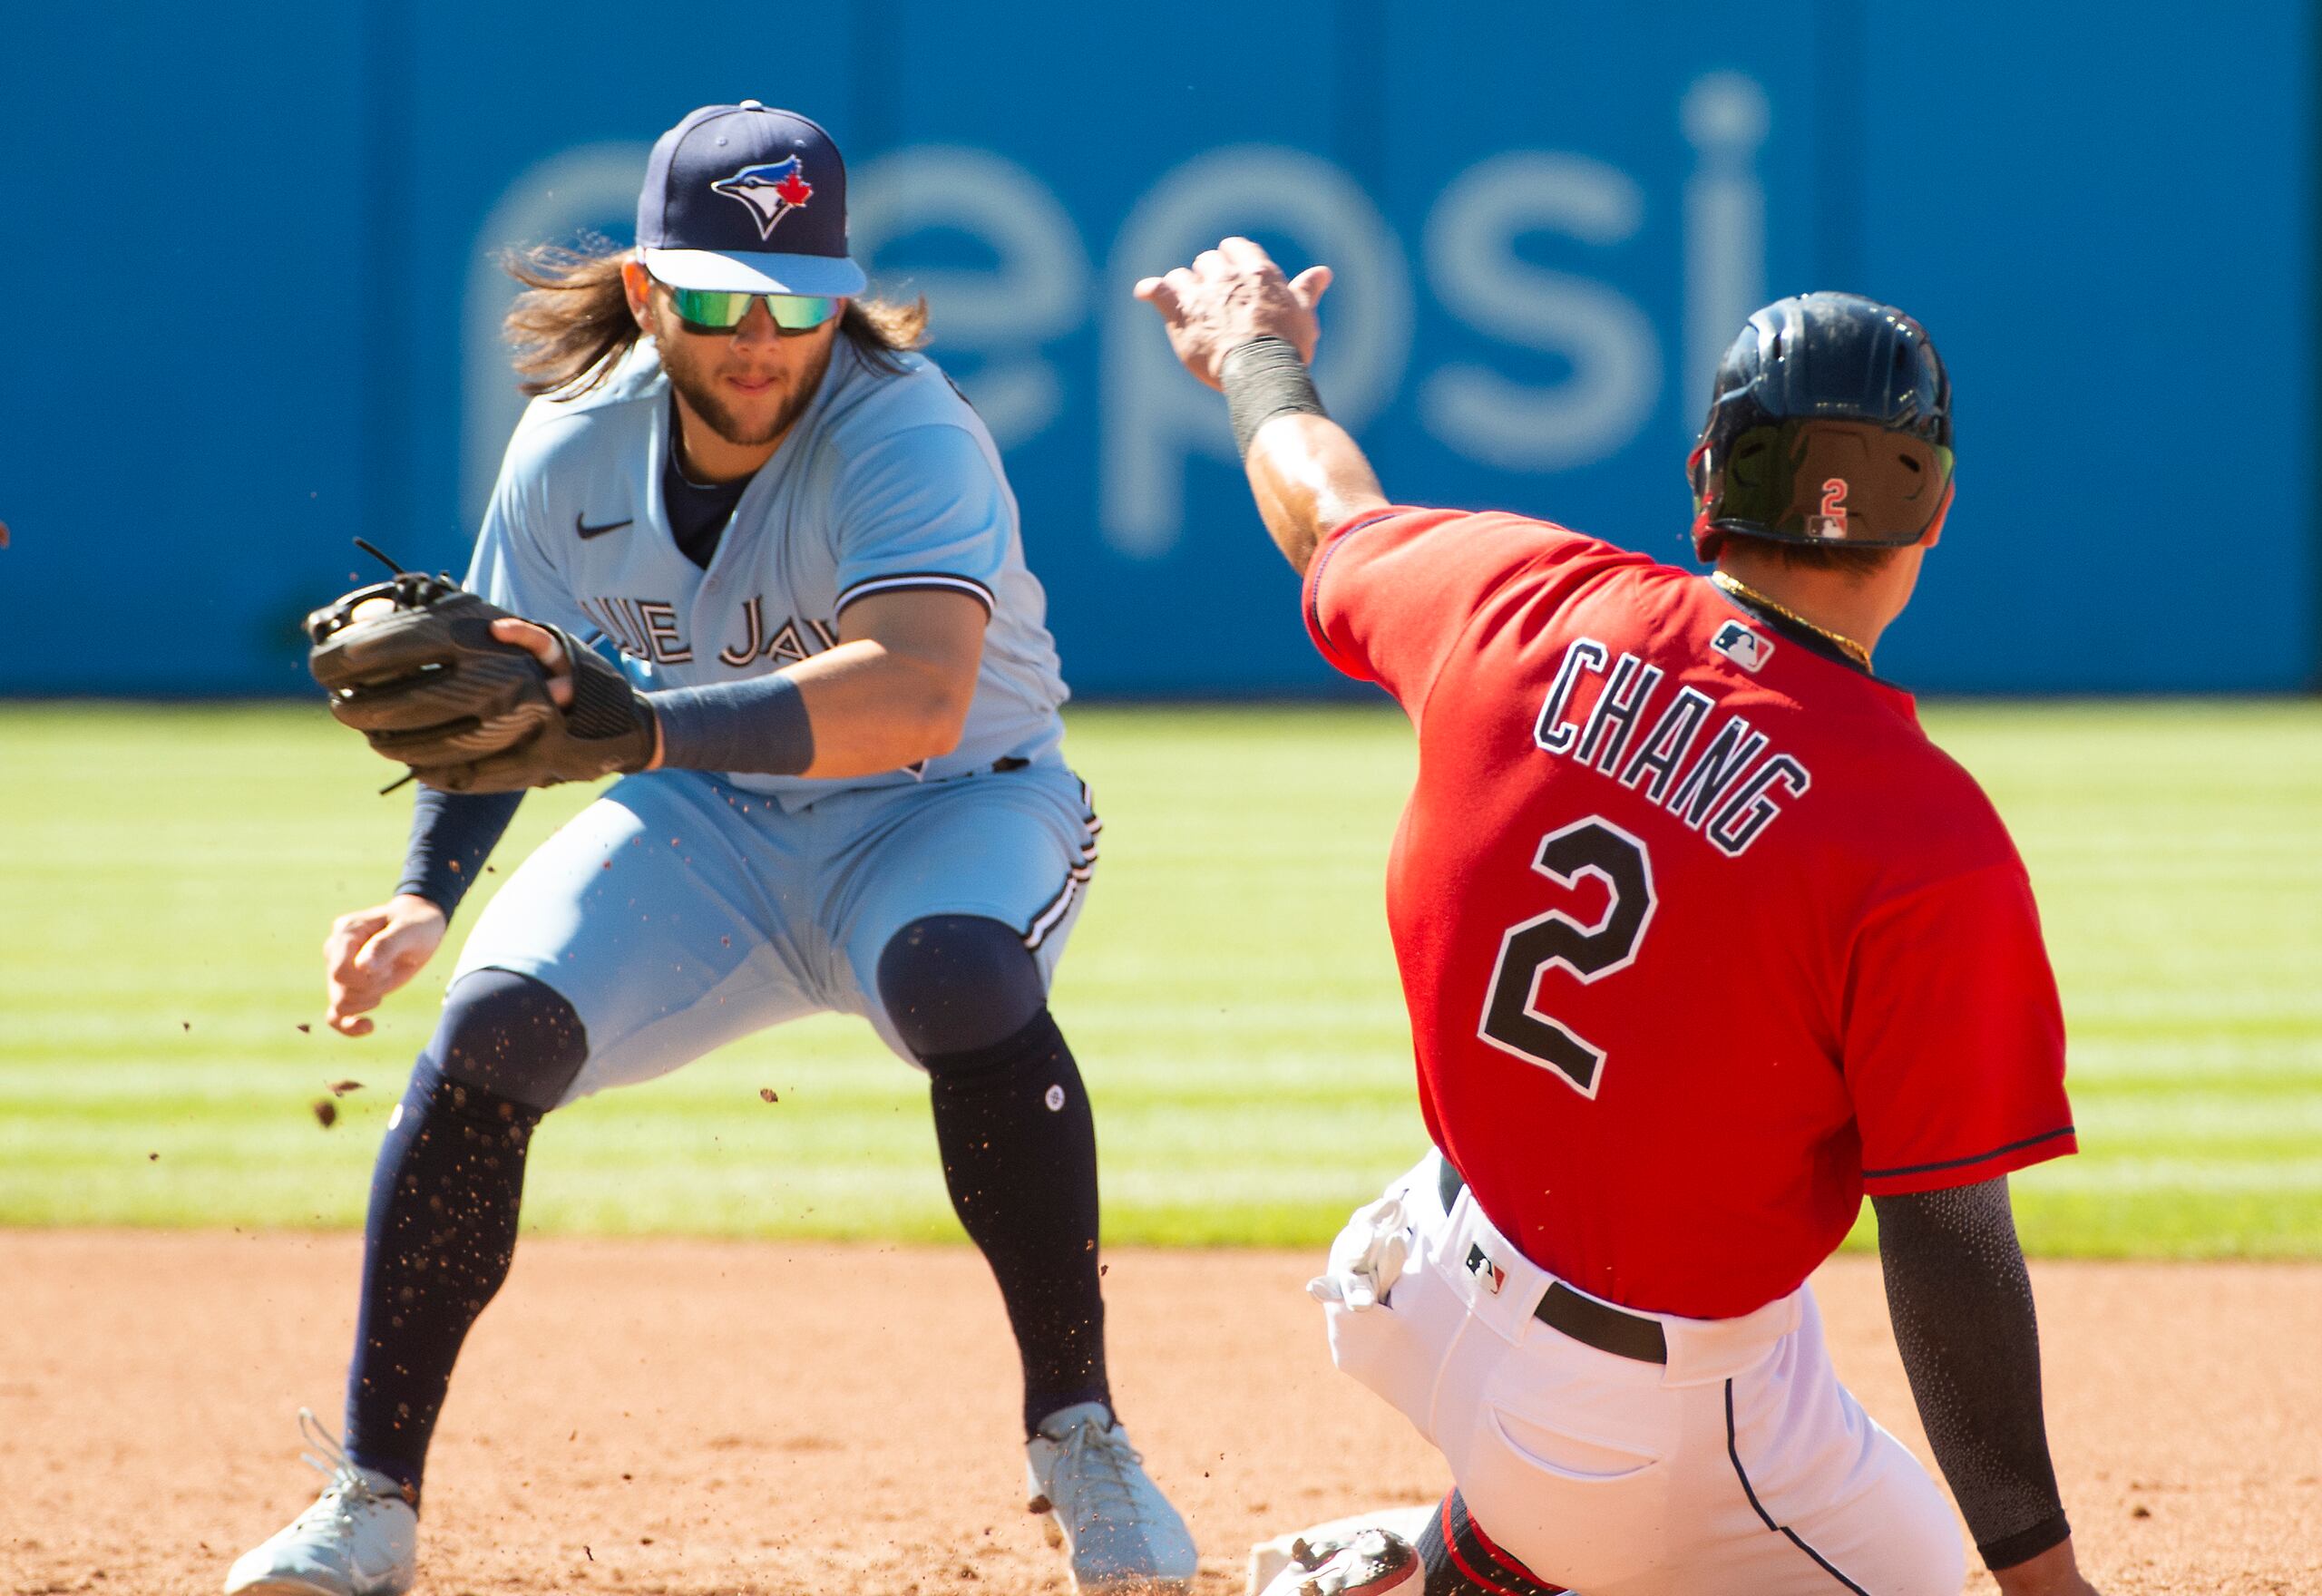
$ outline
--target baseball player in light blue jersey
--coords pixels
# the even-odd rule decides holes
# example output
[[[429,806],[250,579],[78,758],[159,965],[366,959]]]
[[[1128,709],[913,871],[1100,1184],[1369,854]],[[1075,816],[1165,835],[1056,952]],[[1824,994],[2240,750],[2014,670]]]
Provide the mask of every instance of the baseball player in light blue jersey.
[[[992,1267],[1021,1353],[1032,1506],[1056,1515],[1081,1591],[1186,1591],[1196,1569],[1193,1543],[1114,1417],[1105,1370],[1093,1126],[1078,1072],[1045,997],[1097,853],[1097,818],[1059,751],[1064,689],[999,454],[975,413],[916,345],[925,310],[872,300],[845,242],[844,166],[827,134],[806,119],[747,102],[695,111],[655,145],[640,201],[637,249],[593,258],[539,250],[511,264],[528,287],[509,320],[532,402],[512,440],[466,585],[512,615],[493,634],[536,655],[561,705],[573,705],[576,647],[615,653],[650,755],[526,860],[479,920],[459,959],[439,1025],[392,1117],[375,1175],[343,1446],[307,1416],[329,1482],[317,1503],[232,1566],[227,1591],[393,1596],[412,1587],[424,1459],[463,1338],[507,1273],[530,1136],[547,1111],[594,1091],[661,1075],[740,1036],[817,1011],[856,1013],[925,1073],[953,1207]],[[332,1027],[365,1035],[370,1009],[419,970],[522,796],[422,786],[398,894],[337,920],[326,948]]]

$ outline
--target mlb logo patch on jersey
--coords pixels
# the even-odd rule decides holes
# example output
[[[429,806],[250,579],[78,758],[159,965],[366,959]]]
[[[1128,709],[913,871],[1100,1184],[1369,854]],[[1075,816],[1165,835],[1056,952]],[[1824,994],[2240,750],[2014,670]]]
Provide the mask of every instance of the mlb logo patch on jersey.
[[[1775,646],[1771,640],[1739,620],[1729,620],[1721,626],[1712,640],[1712,648],[1753,675],[1761,670],[1773,653]]]
[[[1504,1284],[1506,1271],[1488,1258],[1478,1246],[1472,1245],[1464,1267],[1488,1294],[1498,1295]]]

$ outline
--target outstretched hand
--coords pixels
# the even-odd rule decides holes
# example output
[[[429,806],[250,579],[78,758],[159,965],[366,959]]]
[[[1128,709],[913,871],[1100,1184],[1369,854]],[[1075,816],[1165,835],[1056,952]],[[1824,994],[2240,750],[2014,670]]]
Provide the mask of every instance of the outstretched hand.
[[[1281,337],[1294,346],[1302,359],[1311,362],[1320,332],[1315,309],[1333,277],[1330,268],[1317,265],[1289,279],[1256,242],[1234,236],[1198,256],[1193,264],[1137,283],[1134,297],[1153,306],[1164,317],[1172,349],[1192,375],[1211,387],[1218,389],[1224,359],[1233,349],[1261,336]]]
[[[444,910],[428,900],[403,893],[386,902],[340,916],[334,922],[325,944],[327,1008],[325,1017],[330,1030],[356,1038],[370,1034],[375,1026],[367,1014],[421,971],[443,941],[447,923]]]

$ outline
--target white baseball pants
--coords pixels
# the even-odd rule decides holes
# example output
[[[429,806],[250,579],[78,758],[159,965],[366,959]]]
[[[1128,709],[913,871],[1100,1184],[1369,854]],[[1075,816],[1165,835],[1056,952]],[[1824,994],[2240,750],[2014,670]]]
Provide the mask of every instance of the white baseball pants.
[[[1540,1579],[1589,1596],[1958,1596],[1966,1579],[1964,1538],[1945,1495],[1908,1451],[1868,1416],[1834,1375],[1810,1288],[1737,1319],[1702,1320],[1654,1314],[1668,1344],[1665,1366],[1604,1352],[1534,1319],[1534,1309],[1556,1278],[1527,1260],[1462,1190],[1447,1213],[1438,1194],[1439,1159],[1433,1153],[1388,1189],[1401,1199],[1400,1216],[1366,1208],[1332,1247],[1332,1272],[1341,1275],[1376,1247],[1381,1224],[1401,1224],[1410,1258],[1381,1307],[1326,1306],[1334,1362],[1394,1406],[1444,1455],[1475,1522]]]

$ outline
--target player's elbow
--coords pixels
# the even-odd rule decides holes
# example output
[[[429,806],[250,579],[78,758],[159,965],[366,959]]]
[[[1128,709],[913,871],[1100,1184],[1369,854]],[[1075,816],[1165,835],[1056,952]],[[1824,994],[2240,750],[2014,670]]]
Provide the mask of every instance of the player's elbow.
[[[965,718],[950,719],[931,715],[916,723],[911,741],[911,757],[907,764],[942,758],[955,751],[962,740]]]
[[[928,733],[932,745],[931,758],[951,754],[959,747],[962,740],[972,696],[972,692],[962,695],[947,695],[928,723]]]
[[[910,736],[915,749],[913,760],[940,758],[955,751],[961,742],[975,689],[972,676],[963,684],[952,679],[948,673],[917,673],[901,717],[911,727]]]

